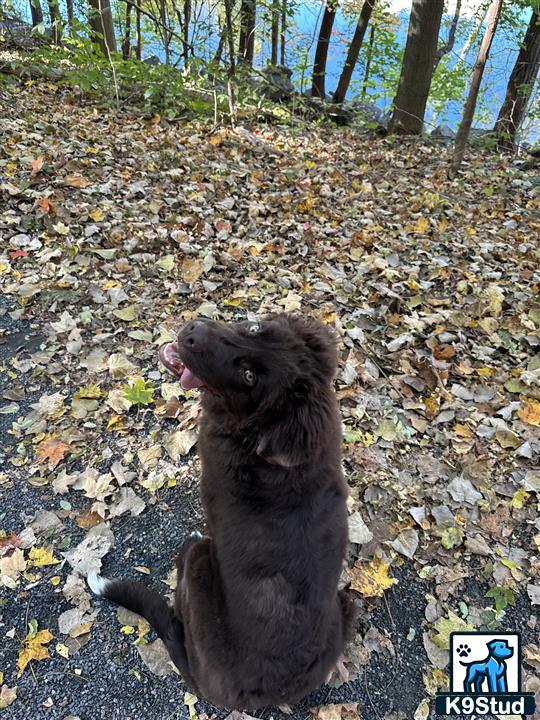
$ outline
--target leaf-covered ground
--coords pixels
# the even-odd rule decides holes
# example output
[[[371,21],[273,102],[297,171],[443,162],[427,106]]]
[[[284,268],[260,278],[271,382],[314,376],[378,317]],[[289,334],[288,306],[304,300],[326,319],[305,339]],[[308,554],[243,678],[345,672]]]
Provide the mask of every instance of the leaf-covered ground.
[[[540,690],[540,656],[536,607],[540,602],[539,519],[540,470],[540,234],[538,169],[475,151],[456,182],[446,181],[447,149],[436,145],[362,136],[334,129],[210,129],[105,112],[55,85],[29,84],[1,88],[0,213],[1,252],[0,363],[2,374],[0,506],[1,666],[0,704],[12,718],[185,718],[218,712],[187,694],[146,624],[91,599],[82,579],[89,568],[145,580],[165,593],[174,585],[170,560],[184,535],[203,524],[197,493],[196,425],[199,408],[196,392],[183,392],[158,366],[157,349],[185,319],[200,315],[225,319],[280,310],[310,312],[336,328],[340,336],[340,369],[336,384],[344,422],[344,465],[350,488],[350,558],[342,581],[351,585],[361,611],[357,636],[334,682],[293,710],[293,717],[400,719],[433,717],[433,694],[447,684],[448,632],[462,628],[522,630],[524,647],[524,686],[532,692]]]

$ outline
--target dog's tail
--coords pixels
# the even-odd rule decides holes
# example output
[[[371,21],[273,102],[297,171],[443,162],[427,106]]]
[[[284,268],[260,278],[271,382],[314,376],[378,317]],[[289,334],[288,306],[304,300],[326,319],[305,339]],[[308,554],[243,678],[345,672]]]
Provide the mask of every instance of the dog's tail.
[[[94,593],[145,618],[164,643],[174,663],[180,671],[185,680],[192,684],[185,644],[185,637],[183,624],[180,619],[176,617],[173,611],[164,598],[141,583],[136,582],[104,578],[95,572],[91,572],[87,578],[88,585]]]

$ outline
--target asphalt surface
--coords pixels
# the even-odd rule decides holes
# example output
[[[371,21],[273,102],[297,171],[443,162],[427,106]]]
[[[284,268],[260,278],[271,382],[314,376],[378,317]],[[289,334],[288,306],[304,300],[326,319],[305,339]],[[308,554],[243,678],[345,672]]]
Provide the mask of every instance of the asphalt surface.
[[[12,720],[122,720],[130,718],[157,720],[188,719],[189,711],[184,701],[185,687],[175,675],[160,677],[153,674],[142,661],[130,638],[121,634],[115,608],[98,600],[99,612],[88,643],[67,660],[53,650],[49,661],[36,663],[17,680],[18,696],[14,704],[2,712]],[[428,663],[422,644],[422,625],[427,593],[433,590],[406,563],[396,574],[400,582],[386,592],[384,600],[378,601],[367,624],[360,614],[359,629],[363,635],[373,627],[391,641],[392,651],[373,652],[363,676],[338,688],[324,687],[293,708],[291,715],[285,715],[273,707],[255,714],[260,718],[303,720],[312,717],[311,707],[336,703],[360,703],[360,717],[370,720],[411,720],[420,701],[426,696],[422,675]],[[176,547],[171,547],[171,538],[176,538],[179,547],[183,537],[203,524],[196,476],[191,484],[161,490],[157,504],[149,504],[140,516],[117,519],[112,525],[116,543],[104,560],[103,572],[108,575],[125,576],[125,556],[129,554],[130,566],[141,565],[153,568],[153,578],[166,579]],[[55,588],[47,581],[26,592],[23,584],[16,597],[12,590],[0,590],[0,670],[13,676],[19,647],[17,639],[24,636],[28,619],[37,618],[40,628],[48,628],[58,636],[58,615],[71,607],[61,593],[62,584]],[[26,482],[24,474],[3,461],[3,469],[9,479],[1,485],[0,528],[19,533],[40,509],[59,511],[59,499],[48,487],[35,487]],[[12,320],[7,311],[12,308],[6,297],[0,296],[0,326],[4,331],[0,344],[0,365],[22,349],[37,349],[42,340],[38,320]],[[523,643],[537,641],[532,630],[520,626],[520,620],[529,616],[531,609],[527,599],[520,595],[516,606],[508,611],[508,625],[523,630]],[[0,415],[0,435],[2,451],[7,459],[16,451],[10,431],[13,415]],[[26,388],[25,407],[51,389],[41,379],[21,378]],[[58,544],[74,546],[86,535],[70,521],[57,534]],[[213,708],[199,701],[196,707],[198,713],[225,719],[230,711]],[[482,597],[486,589],[480,582],[468,581],[467,591],[472,599]],[[3,373],[0,391],[14,380]],[[69,500],[75,508],[80,493],[69,493]],[[16,634],[14,639],[4,637],[13,628]]]

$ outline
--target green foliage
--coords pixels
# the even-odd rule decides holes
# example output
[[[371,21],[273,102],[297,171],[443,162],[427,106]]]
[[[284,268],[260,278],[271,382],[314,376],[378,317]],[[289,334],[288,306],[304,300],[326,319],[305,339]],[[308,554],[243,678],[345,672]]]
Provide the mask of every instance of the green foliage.
[[[147,384],[143,378],[137,378],[134,382],[124,389],[124,397],[134,405],[141,405],[146,406],[151,404],[155,401],[153,396],[155,389],[151,383]]]
[[[511,588],[505,586],[503,587],[495,586],[486,592],[485,597],[492,598],[495,603],[495,609],[497,613],[506,609],[509,605],[513,606],[515,603],[515,595]]]

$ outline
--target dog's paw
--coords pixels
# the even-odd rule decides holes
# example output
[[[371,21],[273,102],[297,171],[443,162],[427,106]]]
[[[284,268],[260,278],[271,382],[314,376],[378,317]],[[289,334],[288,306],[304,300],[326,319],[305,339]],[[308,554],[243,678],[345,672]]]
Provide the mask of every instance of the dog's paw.
[[[471,649],[468,645],[464,644],[462,644],[457,647],[456,651],[460,658],[461,657],[468,657],[471,651]]]

